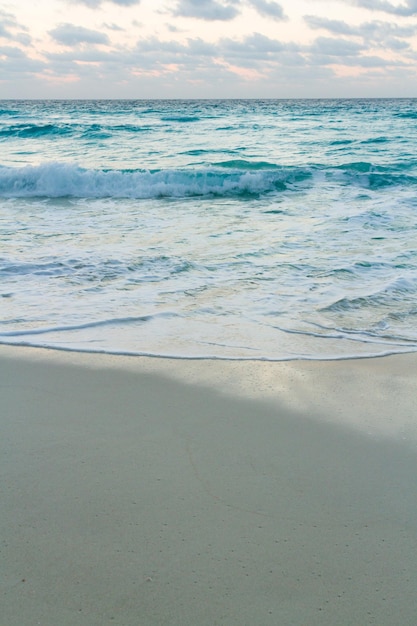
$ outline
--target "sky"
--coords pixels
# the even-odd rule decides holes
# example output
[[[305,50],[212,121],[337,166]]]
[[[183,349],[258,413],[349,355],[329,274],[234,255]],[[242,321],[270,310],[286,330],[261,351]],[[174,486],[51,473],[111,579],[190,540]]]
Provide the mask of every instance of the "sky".
[[[417,97],[417,0],[52,0],[0,0],[0,98],[309,98],[332,97]]]

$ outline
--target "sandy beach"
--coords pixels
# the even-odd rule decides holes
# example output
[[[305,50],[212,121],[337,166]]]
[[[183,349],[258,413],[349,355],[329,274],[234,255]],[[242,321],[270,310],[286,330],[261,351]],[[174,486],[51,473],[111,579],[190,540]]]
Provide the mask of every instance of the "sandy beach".
[[[5,626],[163,626],[319,626],[412,625],[416,624],[417,536],[417,355],[325,362],[283,362],[184,361],[165,359],[115,357],[2,346],[0,352],[1,546],[0,550],[1,624]]]

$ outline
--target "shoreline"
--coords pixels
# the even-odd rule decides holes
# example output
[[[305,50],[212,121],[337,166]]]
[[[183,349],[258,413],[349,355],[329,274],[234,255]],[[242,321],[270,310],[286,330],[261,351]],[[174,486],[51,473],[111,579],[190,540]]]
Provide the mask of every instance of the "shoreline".
[[[75,347],[64,347],[57,345],[49,345],[26,343],[14,343],[0,340],[0,350],[4,347],[13,349],[32,350],[47,352],[53,352],[84,355],[117,357],[129,359],[150,359],[180,361],[219,361],[273,363],[300,362],[323,362],[346,361],[352,360],[357,361],[364,359],[373,359],[412,354],[417,354],[417,347],[410,348],[403,350],[388,350],[384,352],[349,354],[344,355],[340,354],[335,356],[307,356],[303,355],[295,356],[270,357],[266,356],[226,355],[183,355],[146,352],[132,352],[114,349],[95,349]]]
[[[26,342],[11,342],[3,339],[7,336],[20,336],[30,334],[41,335],[51,330],[34,330],[30,332],[20,331],[11,334],[5,333],[0,340],[0,349],[5,348],[51,352],[110,357],[117,357],[129,359],[150,359],[178,361],[240,361],[252,363],[289,363],[299,361],[323,362],[344,361],[354,361],[364,359],[375,359],[410,354],[417,354],[417,345],[389,343],[385,344],[386,350],[363,352],[350,352],[342,353],[337,351],[325,353],[319,351],[311,354],[307,352],[284,352],[279,356],[268,356],[266,353],[260,356],[234,353],[216,354],[207,353],[195,354],[191,352],[186,353],[152,352],[125,350],[121,348],[84,348],[76,344],[49,344]]]
[[[1,583],[3,620],[10,626],[26,624],[100,626],[104,624],[192,626],[220,624],[230,626],[373,624],[414,623],[415,609],[417,485],[417,401],[415,397],[416,353],[356,360],[271,362],[182,360],[90,354],[1,345],[0,352],[2,511]]]

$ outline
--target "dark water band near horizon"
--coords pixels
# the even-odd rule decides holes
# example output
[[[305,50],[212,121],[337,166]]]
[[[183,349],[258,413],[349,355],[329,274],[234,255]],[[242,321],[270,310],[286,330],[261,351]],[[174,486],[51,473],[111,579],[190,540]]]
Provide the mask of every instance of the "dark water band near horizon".
[[[417,351],[417,99],[354,99],[348,100],[0,101],[0,343],[43,346],[57,349],[192,358],[268,359],[337,359]]]

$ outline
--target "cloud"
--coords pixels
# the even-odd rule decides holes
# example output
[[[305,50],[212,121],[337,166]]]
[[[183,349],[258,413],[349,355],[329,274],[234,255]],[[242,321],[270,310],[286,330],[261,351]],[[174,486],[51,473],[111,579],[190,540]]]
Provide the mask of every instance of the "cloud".
[[[304,20],[311,28],[316,29],[321,29],[326,30],[334,34],[350,35],[354,35],[358,34],[357,29],[351,26],[345,22],[340,20],[331,20],[327,18],[320,17],[316,15],[304,15]]]
[[[242,40],[238,41],[231,39],[222,39],[219,47],[223,54],[228,60],[232,60],[236,63],[241,63],[247,67],[252,66],[258,61],[277,60],[278,55],[289,50],[293,51],[297,46],[293,44],[283,43],[278,40],[269,38],[259,33],[255,33]]]
[[[28,29],[17,22],[15,16],[0,9],[0,37],[6,39],[16,41],[24,45],[28,45],[31,43],[32,39],[27,32]]]
[[[363,45],[346,39],[334,38],[318,37],[310,48],[312,52],[320,55],[334,57],[340,57],[344,58],[352,56],[356,56],[364,49]]]
[[[139,40],[133,48],[102,48],[80,47],[57,53],[48,53],[46,57],[58,74],[64,72],[78,72],[78,62],[95,64],[99,63],[103,72],[112,71],[116,66],[119,78],[123,75],[127,78],[133,74],[148,73],[161,74],[170,73],[182,76],[183,80],[201,80],[205,76],[215,76],[221,65],[224,76],[231,72],[227,69],[228,65],[238,68],[248,69],[263,73],[267,64],[269,68],[280,64],[288,66],[305,64],[305,60],[301,55],[297,44],[284,43],[256,33],[241,40],[222,38],[216,43],[207,42],[200,38],[189,39],[185,43],[172,40],[162,41],[155,37]]]
[[[172,12],[174,16],[187,17],[201,19],[209,21],[219,20],[226,21],[232,20],[240,14],[240,10],[245,4],[253,8],[262,16],[276,20],[282,20],[287,19],[281,5],[274,0],[178,0],[176,8]]]
[[[4,46],[0,47],[0,56],[2,57],[18,59],[27,58],[24,52],[19,48],[18,48],[11,46]]]
[[[360,95],[362,86],[355,91],[355,78],[370,93],[371,87],[364,78],[372,75],[381,92],[389,93],[390,86],[383,79],[392,80],[397,67],[408,78],[401,91],[396,88],[400,81],[395,77],[394,95],[410,92],[416,79],[416,50],[417,21],[361,11],[368,23],[345,19],[329,19],[324,9],[303,19],[310,29],[309,38],[303,26],[290,42],[291,31],[279,38],[280,21],[287,19],[283,8],[293,20],[297,11],[283,0],[151,0],[140,4],[147,12],[126,8],[140,3],[136,0],[60,0],[72,9],[67,17],[75,22],[48,25],[50,40],[42,43],[39,37],[33,50],[23,48],[30,40],[28,32],[15,20],[24,21],[24,12],[12,15],[0,9],[0,45],[4,45],[0,61],[0,79],[5,90],[2,72],[19,80],[18,72],[21,67],[20,95],[38,93],[41,85],[45,95],[58,94],[60,86],[66,89],[65,97],[91,96],[106,97],[115,93],[123,97],[239,97],[262,95],[266,97],[292,97],[333,93],[335,80],[341,87],[340,95],[349,95],[348,83],[354,95]],[[349,4],[366,5],[374,10],[380,7],[413,7],[407,0],[338,0]],[[83,4],[85,20],[79,20],[74,16]],[[10,82],[8,94],[18,93],[12,78],[7,78]],[[218,34],[213,41],[212,23],[217,26]],[[148,20],[148,10],[154,11],[153,17]],[[268,29],[278,24],[275,33]],[[261,24],[255,33],[254,23]],[[120,36],[117,31],[125,32],[127,36]],[[143,22],[133,22],[133,17]],[[52,40],[60,45],[52,46]]]
[[[361,8],[364,8],[373,11],[380,11],[399,16],[409,17],[417,15],[417,0],[408,0],[403,4],[397,5],[385,0],[350,0],[350,3]]]
[[[139,4],[141,0],[70,0],[74,4],[81,4],[86,6],[90,8],[97,8],[101,6],[105,1],[119,6],[123,6],[127,7],[137,5]]]
[[[286,19],[282,6],[276,2],[272,0],[249,0],[249,4],[251,5],[263,16],[278,20],[282,20]]]
[[[221,20],[226,21],[234,19],[239,14],[239,10],[229,2],[225,4],[219,0],[179,0],[176,7],[173,12],[174,16],[198,18],[209,21]]]
[[[396,65],[401,67],[402,61],[389,61],[376,55],[367,54],[367,48],[365,44],[338,37],[319,37],[310,45],[304,45],[294,42],[285,42],[271,38],[259,33],[254,33],[239,40],[232,38],[221,38],[215,43],[207,42],[200,38],[188,39],[185,43],[173,40],[163,42],[156,37],[139,40],[133,48],[94,48],[80,47],[61,53],[49,53],[47,57],[57,73],[79,73],[78,63],[93,64],[95,75],[99,73],[127,80],[133,76],[174,76],[189,84],[195,81],[210,81],[219,82],[221,76],[233,75],[235,80],[240,71],[241,76],[248,75],[263,77],[278,75],[290,76],[292,68],[298,68],[298,73],[304,68],[309,68],[313,75],[325,75],[328,67],[335,65],[351,67],[376,68]],[[84,75],[89,69],[83,64]]]
[[[417,31],[417,25],[411,25],[403,26],[390,22],[377,21],[367,22],[357,26],[351,26],[344,21],[332,20],[325,18],[311,15],[303,17],[306,22],[312,29],[318,29],[325,30],[334,35],[339,35],[359,37],[369,46],[370,44],[395,50],[403,50],[410,47],[408,42],[403,40],[414,36]]]
[[[102,27],[112,31],[123,32],[125,31],[125,29],[114,23],[104,23],[103,22]]]
[[[171,23],[166,23],[165,25],[168,31],[172,33],[177,33],[182,32],[182,29],[178,28],[178,27]]]
[[[107,35],[98,31],[89,29],[84,27],[66,23],[60,25],[54,29],[49,31],[49,35],[57,42],[66,46],[70,46],[87,43],[88,44],[109,44],[109,39]]]
[[[0,37],[10,39],[14,37],[9,29],[15,27],[16,21],[13,15],[1,10],[0,11]]]
[[[31,74],[40,72],[45,69],[46,65],[43,61],[31,59],[19,48],[12,46],[2,46],[0,49],[0,70],[2,82],[9,79],[14,80],[17,78],[25,78]]]
[[[185,43],[181,43],[176,41],[160,41],[155,37],[147,39],[140,40],[131,52],[129,56],[131,64],[140,66],[141,68],[158,70],[167,66],[174,64],[183,70],[189,67],[193,72],[197,73],[199,67],[211,64],[212,60],[220,53],[218,45],[204,41],[200,38],[190,39]]]
[[[100,50],[96,48],[79,48],[75,50],[72,49],[61,53],[49,53],[45,55],[50,63],[56,63],[60,65],[64,64],[68,68],[74,70],[78,68],[78,62],[95,64],[99,63],[103,64],[103,69],[106,64],[118,63],[123,64],[128,64],[128,57],[122,53],[117,54],[112,51]]]
[[[171,41],[162,42],[155,38],[140,40],[134,50],[138,60],[147,66],[156,68],[161,65],[169,63],[174,63],[183,67],[188,66],[192,68],[197,64],[211,65],[216,63],[220,59],[241,67],[262,69],[264,62],[279,63],[286,55],[296,57],[300,52],[301,48],[297,44],[285,42],[269,38],[257,32],[240,40],[229,38],[222,38],[215,43],[206,42],[200,38],[189,39],[186,43]],[[300,63],[300,57],[296,61]]]

